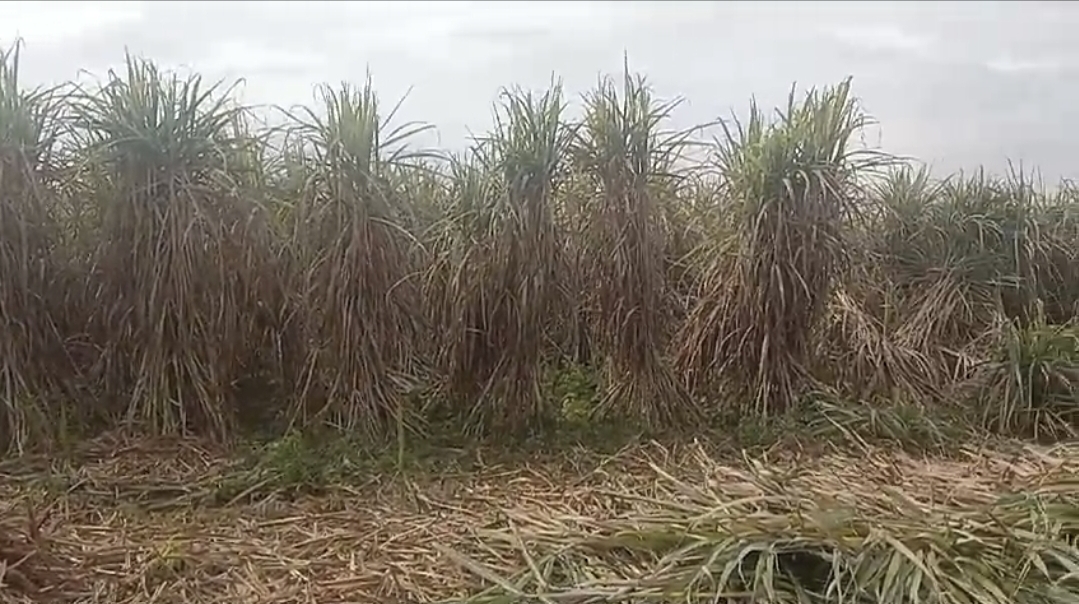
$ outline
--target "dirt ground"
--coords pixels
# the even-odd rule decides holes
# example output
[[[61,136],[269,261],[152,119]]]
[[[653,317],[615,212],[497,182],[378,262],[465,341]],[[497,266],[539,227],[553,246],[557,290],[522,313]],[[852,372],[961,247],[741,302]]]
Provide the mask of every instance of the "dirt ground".
[[[698,446],[666,448],[652,442],[607,457],[573,452],[543,461],[488,465],[479,471],[416,476],[388,473],[314,495],[291,497],[253,487],[224,500],[210,496],[207,485],[228,466],[229,459],[195,443],[106,441],[82,453],[80,461],[61,470],[44,458],[0,464],[0,601],[145,603],[432,602],[465,596],[485,583],[454,551],[496,570],[519,566],[521,561],[507,551],[483,545],[486,531],[523,529],[554,518],[603,518],[625,513],[636,498],[654,497],[661,480],[678,480],[732,496],[753,493],[766,480],[855,499],[865,489],[890,489],[922,502],[953,500],[987,501],[1001,491],[1079,470],[1079,446],[1036,449],[1017,445],[992,452],[972,448],[955,460],[931,460],[883,450],[854,455],[832,454],[800,459],[795,455],[717,461]]]

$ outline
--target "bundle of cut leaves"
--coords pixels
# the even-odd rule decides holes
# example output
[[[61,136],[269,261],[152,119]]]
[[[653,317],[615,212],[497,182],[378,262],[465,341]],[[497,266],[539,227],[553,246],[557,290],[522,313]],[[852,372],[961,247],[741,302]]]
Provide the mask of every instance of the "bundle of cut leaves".
[[[758,469],[698,485],[681,481],[654,467],[660,478],[654,493],[646,496],[609,495],[631,511],[604,518],[509,514],[510,530],[483,535],[490,550],[514,551],[521,568],[496,571],[449,549],[444,552],[493,586],[467,600],[474,603],[517,602],[615,602],[928,603],[981,604],[1074,602],[1079,592],[1079,493],[1075,480],[1062,473],[1044,475],[1001,496],[985,486],[954,489],[967,480],[959,476],[926,476],[924,485],[905,484],[906,489],[819,470],[785,475]],[[947,496],[928,495],[950,486]]]

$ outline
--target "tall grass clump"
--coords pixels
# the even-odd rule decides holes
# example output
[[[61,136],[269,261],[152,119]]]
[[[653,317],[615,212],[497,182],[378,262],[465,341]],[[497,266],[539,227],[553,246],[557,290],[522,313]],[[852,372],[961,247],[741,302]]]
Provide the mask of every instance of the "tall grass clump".
[[[1041,197],[1034,219],[1041,237],[1040,256],[1036,258],[1033,267],[1038,286],[1039,298],[1043,302],[1046,319],[1054,323],[1066,323],[1079,313],[1079,244],[1079,202],[1079,189],[1073,182],[1064,182],[1057,191]]]
[[[416,375],[414,348],[423,319],[410,257],[413,240],[402,225],[406,219],[405,201],[393,187],[392,171],[419,157],[406,143],[426,126],[409,123],[390,127],[396,108],[384,114],[369,78],[364,86],[321,87],[321,113],[305,110],[297,116],[292,135],[302,149],[304,180],[294,215],[295,289],[305,351],[291,413],[293,423],[328,423],[346,430],[357,430],[371,438],[383,438],[391,425],[400,427],[414,419],[405,402]]]
[[[879,192],[874,197],[881,210],[874,222],[870,255],[877,266],[877,281],[891,293],[892,313],[900,324],[895,333],[896,343],[927,356],[945,381],[965,380],[979,359],[989,352],[985,347],[997,326],[995,317],[1001,315],[1027,323],[1039,294],[1038,274],[1033,268],[1043,257],[1043,237],[1036,222],[1038,199],[1029,179],[1019,172],[1007,178],[996,178],[981,172],[971,175],[959,174],[937,182],[924,176]]]
[[[235,129],[245,139],[244,144],[235,150],[229,168],[238,204],[251,209],[239,237],[230,238],[228,256],[239,261],[239,266],[256,268],[245,275],[237,299],[250,315],[244,326],[248,329],[241,376],[233,382],[238,405],[236,410],[247,428],[262,429],[282,415],[281,400],[290,393],[287,387],[295,373],[298,342],[293,305],[288,303],[290,295],[288,243],[291,212],[299,185],[288,178],[301,171],[287,172],[290,168],[271,140],[272,131],[259,131],[252,127],[249,112],[236,112]]]
[[[251,141],[238,127],[242,111],[219,86],[204,86],[200,77],[163,73],[152,62],[128,56],[125,72],[110,72],[108,80],[95,92],[81,94],[73,106],[86,162],[92,166],[86,176],[92,196],[86,200],[96,221],[87,296],[93,312],[90,326],[100,350],[95,376],[101,395],[122,405],[127,421],[157,434],[194,431],[225,438],[234,424],[233,384],[241,375],[249,353],[252,313],[245,305],[249,277],[262,269],[258,257],[245,252],[256,207],[240,194],[232,163]]]
[[[583,202],[587,219],[583,250],[585,283],[593,300],[594,333],[606,359],[606,391],[600,410],[614,408],[642,418],[654,426],[672,426],[700,414],[665,358],[674,316],[665,255],[666,241],[661,203],[668,200],[676,185],[675,163],[687,139],[686,133],[664,133],[660,129],[677,103],[657,103],[643,80],[626,72],[621,90],[612,79],[603,79],[596,90],[586,97],[586,113],[573,146],[579,171],[591,178]]]
[[[793,90],[786,110],[771,124],[754,104],[748,122],[724,127],[725,137],[717,142],[716,159],[741,227],[735,255],[716,253],[699,298],[683,328],[678,359],[691,384],[704,384],[722,378],[744,396],[749,414],[765,416],[787,409],[806,385],[811,336],[826,307],[847,255],[844,227],[861,193],[856,178],[859,172],[880,160],[877,155],[851,149],[851,139],[867,122],[851,96],[849,80],[833,88],[808,93],[803,102],[796,102]]]
[[[447,342],[442,352],[449,397],[463,408],[469,429],[501,427],[516,431],[536,426],[550,418],[551,408],[541,388],[546,353],[551,347],[549,337],[563,305],[564,253],[554,214],[554,198],[565,176],[566,160],[572,132],[564,124],[561,85],[539,95],[518,90],[504,92],[493,132],[476,146],[476,164],[458,171],[455,178],[459,250],[454,273],[446,285],[443,316],[449,321],[444,331]]]
[[[1079,331],[1073,323],[1056,325],[1047,322],[1043,311],[1039,308],[1030,324],[1022,324],[1018,320],[999,317],[994,340],[996,346],[989,357],[978,366],[970,379],[961,384],[966,394],[964,401],[979,412],[982,427],[999,434],[1049,439],[1074,438],[1079,421]]]
[[[1079,188],[1069,182],[1050,193],[1022,169],[1000,178],[979,172],[936,178],[927,170],[857,146],[854,138],[868,121],[851,94],[850,82],[795,96],[772,116],[753,103],[745,121],[729,121],[710,145],[668,128],[678,102],[661,102],[629,68],[585,94],[581,115],[569,118],[560,84],[543,93],[504,90],[495,106],[493,130],[459,157],[417,150],[418,123],[396,126],[397,107],[383,107],[370,83],[320,87],[315,108],[286,111],[283,126],[256,125],[257,114],[230,100],[231,89],[167,72],[131,55],[97,87],[23,88],[18,45],[0,56],[0,452],[56,445],[77,426],[84,432],[128,426],[154,435],[184,432],[225,439],[240,429],[335,427],[374,441],[422,429],[519,435],[536,428],[574,429],[575,415],[612,416],[653,432],[700,426],[712,415],[772,427],[771,417],[805,401],[787,420],[825,417],[823,400],[854,419],[908,411],[1005,434],[1068,436],[1074,432],[1073,328],[1079,304]],[[707,161],[692,161],[697,147],[712,151]],[[898,167],[879,179],[876,167]]]
[[[467,363],[478,362],[475,355],[480,353],[481,334],[466,326],[482,324],[482,308],[477,298],[468,303],[458,295],[467,294],[468,289],[453,289],[464,285],[469,276],[463,262],[474,254],[479,254],[480,240],[491,229],[489,206],[497,193],[495,179],[478,149],[472,148],[464,152],[448,155],[444,168],[442,216],[427,230],[425,238],[430,255],[424,286],[424,297],[431,302],[425,307],[430,323],[435,329],[430,342],[433,358],[439,372],[441,395],[433,398],[451,399],[467,393],[472,386],[467,380]],[[471,338],[468,351],[455,347],[453,338],[463,334]],[[458,314],[463,306],[470,314]],[[455,378],[465,378],[461,383],[454,383]]]
[[[937,356],[913,339],[907,321],[911,314],[904,304],[912,293],[895,279],[889,267],[910,249],[905,240],[917,232],[916,224],[939,195],[939,187],[925,167],[900,164],[870,185],[863,215],[866,220],[857,225],[852,248],[858,257],[850,266],[843,284],[834,294],[818,345],[819,371],[827,382],[854,399],[901,400],[909,402],[931,402],[940,396],[941,378]]]
[[[676,299],[674,322],[680,326],[696,299],[711,254],[730,242],[734,231],[730,201],[726,196],[720,183],[705,165],[692,164],[679,178],[672,197],[661,205],[665,230],[665,258],[667,277]]]
[[[62,299],[55,248],[59,234],[52,216],[57,142],[61,132],[61,99],[54,89],[22,89],[19,77],[20,44],[0,54],[0,452],[10,449],[21,453],[29,446],[47,443],[54,434],[55,417],[52,406],[56,387],[70,369],[66,362],[63,340],[54,320],[54,313],[63,310],[58,304]]]

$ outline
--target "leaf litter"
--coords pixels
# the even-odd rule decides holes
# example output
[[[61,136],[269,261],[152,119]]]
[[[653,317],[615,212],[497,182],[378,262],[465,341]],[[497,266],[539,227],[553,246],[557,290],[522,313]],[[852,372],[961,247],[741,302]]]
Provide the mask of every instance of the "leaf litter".
[[[61,474],[25,461],[0,464],[0,602],[214,603],[218,602],[754,602],[1062,602],[1078,593],[1079,445],[968,448],[948,460],[882,450],[812,457],[718,459],[697,445],[669,449],[651,442],[603,459],[578,457],[484,467],[472,472],[422,476],[374,474],[365,483],[339,484],[316,495],[283,497],[267,490],[223,502],[213,496],[215,480],[229,467],[226,456],[189,441],[110,443]]]

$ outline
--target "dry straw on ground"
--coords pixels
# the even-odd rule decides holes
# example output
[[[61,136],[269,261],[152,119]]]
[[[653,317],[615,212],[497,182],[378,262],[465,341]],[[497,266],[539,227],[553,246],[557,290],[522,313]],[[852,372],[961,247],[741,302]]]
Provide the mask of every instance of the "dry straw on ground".
[[[330,494],[288,501],[268,495],[215,505],[207,490],[224,466],[221,458],[188,444],[174,443],[167,447],[127,446],[90,461],[70,473],[63,488],[53,482],[51,503],[37,473],[3,476],[2,600],[80,602],[434,602],[477,594],[493,582],[504,581],[502,591],[548,591],[548,601],[573,602],[632,593],[641,601],[665,601],[657,595],[678,565],[674,554],[650,558],[641,552],[661,541],[725,530],[758,544],[790,549],[796,534],[808,546],[827,539],[822,527],[847,530],[848,548],[865,547],[865,555],[893,538],[914,549],[922,539],[949,541],[942,523],[951,523],[993,552],[1008,545],[1005,540],[1053,530],[1000,515],[1000,527],[976,527],[975,520],[1005,491],[1041,492],[1044,513],[1059,523],[1055,530],[1076,530],[1079,517],[1076,448],[1020,449],[1008,453],[968,450],[965,459],[929,460],[881,451],[856,458],[833,455],[808,460],[760,459],[721,463],[694,445],[674,452],[653,444],[585,463],[567,459],[416,480],[375,478],[366,484],[336,487]],[[775,575],[778,602],[793,601],[779,573]],[[862,538],[849,531],[855,516],[867,527]],[[1079,560],[1061,539],[1058,556]],[[1074,588],[1074,578],[1062,580],[1060,589]],[[960,582],[979,569],[953,574]],[[561,577],[551,573],[559,556]],[[692,541],[671,550],[690,551]],[[831,510],[831,519],[813,515]],[[1031,523],[1039,517],[1029,507]]]

